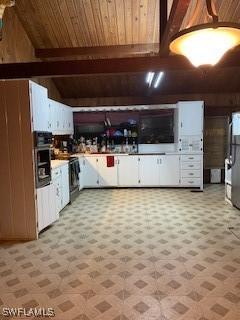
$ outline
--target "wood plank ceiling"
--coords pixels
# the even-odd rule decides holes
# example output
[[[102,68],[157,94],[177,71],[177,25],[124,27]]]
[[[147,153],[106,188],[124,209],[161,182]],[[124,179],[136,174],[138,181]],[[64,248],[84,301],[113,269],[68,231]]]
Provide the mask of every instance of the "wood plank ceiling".
[[[159,38],[159,0],[17,0],[15,10],[35,48],[58,48],[91,47],[142,44],[149,45],[149,52],[143,51],[140,55],[157,55]],[[63,98],[123,96],[146,96],[150,93],[145,84],[145,74],[104,75],[94,75],[66,78],[56,78],[54,81]],[[207,74],[196,70],[190,71],[171,71],[167,72],[159,89],[151,93],[152,95],[159,94],[166,94],[206,92],[237,92],[240,88],[240,68],[230,68],[225,70],[213,70]],[[191,25],[209,21],[207,15],[205,4],[205,0],[192,0],[186,13],[181,29]],[[221,20],[240,22],[240,2],[236,0],[214,0]],[[93,59],[94,55],[82,55],[79,59]],[[111,58],[111,53],[100,56],[100,58]],[[170,10],[173,0],[168,0],[168,11]],[[194,12],[198,1],[197,13],[194,18]]]
[[[16,11],[35,48],[47,48],[91,46],[118,45],[145,43],[158,43],[159,35],[159,0],[74,0],[18,0],[16,4]]]

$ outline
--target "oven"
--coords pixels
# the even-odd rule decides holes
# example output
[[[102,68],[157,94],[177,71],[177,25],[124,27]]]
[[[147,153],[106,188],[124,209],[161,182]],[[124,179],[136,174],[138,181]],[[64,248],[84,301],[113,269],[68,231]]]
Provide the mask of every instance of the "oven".
[[[78,157],[71,157],[69,160],[69,179],[70,197],[70,202],[71,202],[76,198],[79,193],[79,178],[80,168],[79,161]]]
[[[52,141],[52,134],[48,132],[34,132],[34,138],[35,144],[34,149],[35,167],[35,171],[36,187],[39,188],[43,187],[49,184],[50,184],[51,180],[51,149],[50,149]]]

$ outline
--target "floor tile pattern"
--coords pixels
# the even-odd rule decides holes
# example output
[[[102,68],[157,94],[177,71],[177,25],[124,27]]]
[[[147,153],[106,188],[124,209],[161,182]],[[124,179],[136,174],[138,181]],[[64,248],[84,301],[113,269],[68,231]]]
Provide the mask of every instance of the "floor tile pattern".
[[[39,240],[25,243],[1,243],[0,248],[0,311],[4,307],[52,307],[55,311],[57,320],[168,320],[240,320],[240,240],[233,231],[240,229],[240,212],[224,202],[224,190],[222,186],[213,185],[205,187],[204,192],[191,192],[187,189],[126,189],[84,190],[75,202],[63,211],[59,220],[53,226],[41,233]]]

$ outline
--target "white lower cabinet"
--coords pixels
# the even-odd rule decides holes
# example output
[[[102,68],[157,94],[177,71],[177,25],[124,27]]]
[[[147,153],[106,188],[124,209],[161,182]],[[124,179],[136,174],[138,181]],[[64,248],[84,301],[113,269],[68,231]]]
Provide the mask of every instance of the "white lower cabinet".
[[[88,156],[90,157],[85,156],[83,162],[83,175],[84,187],[90,188],[93,187],[98,187],[99,185],[99,178],[98,174],[97,163],[98,157]]]
[[[86,188],[109,187],[119,186],[120,187],[152,187],[157,186],[176,187],[180,186],[189,187],[191,186],[203,188],[203,177],[202,173],[203,167],[203,163],[202,155],[190,154],[185,155],[173,154],[168,154],[166,155],[115,155],[114,167],[107,167],[107,160],[106,156],[85,156],[79,159],[81,172],[80,175],[80,189]]]
[[[99,185],[103,187],[117,186],[118,184],[118,170],[117,165],[118,161],[117,157],[114,156],[114,166],[110,167],[107,166],[107,157],[105,156],[101,157],[99,157],[98,160],[97,164],[98,176]]]
[[[130,156],[126,155],[128,156],[119,156],[118,159],[118,185],[121,186],[139,186],[140,183],[139,178],[139,164],[138,166],[139,161],[139,157],[137,156]]]
[[[38,230],[39,232],[51,224],[58,219],[58,216],[56,208],[55,193],[55,188],[53,184],[50,184],[50,185],[37,189],[37,202],[38,222]]]
[[[62,194],[62,208],[64,208],[70,201],[70,197],[69,180],[69,168],[68,164],[61,166],[61,176]]]
[[[159,168],[159,156],[145,155],[139,157],[140,161],[139,162],[139,177],[140,185],[143,186],[158,186],[159,184],[160,177]]]
[[[159,184],[161,186],[178,186],[180,183],[180,157],[177,155],[164,155],[159,158],[159,163],[160,171],[159,175],[160,179]]]
[[[52,178],[54,189],[55,194],[56,210],[57,214],[68,204],[70,200],[69,179],[69,173],[68,162],[67,164],[63,164],[62,166],[52,169]]]

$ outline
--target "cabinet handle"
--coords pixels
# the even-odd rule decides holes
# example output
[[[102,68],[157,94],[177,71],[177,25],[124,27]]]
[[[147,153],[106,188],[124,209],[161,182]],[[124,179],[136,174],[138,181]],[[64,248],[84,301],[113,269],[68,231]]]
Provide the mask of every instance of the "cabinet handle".
[[[187,167],[192,167],[190,168],[194,167],[194,165],[190,165]]]
[[[138,180],[139,185],[141,182],[141,180]]]
[[[120,164],[120,160],[118,160],[118,164]]]
[[[193,181],[187,181],[191,184],[193,184],[195,182]]]
[[[159,159],[157,159],[157,164],[159,164]]]
[[[193,173],[189,173],[190,177],[191,176],[195,175]]]
[[[192,157],[187,158],[190,160],[191,160],[195,159]]]
[[[162,159],[159,159],[159,163],[162,164]]]
[[[181,121],[181,129],[183,127],[183,123]]]

